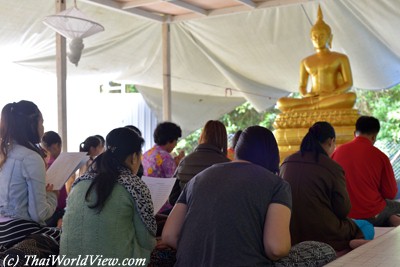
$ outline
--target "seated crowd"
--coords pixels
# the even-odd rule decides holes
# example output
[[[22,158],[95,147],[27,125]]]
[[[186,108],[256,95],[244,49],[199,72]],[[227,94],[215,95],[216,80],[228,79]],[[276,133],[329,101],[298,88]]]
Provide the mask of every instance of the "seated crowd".
[[[142,154],[143,139],[140,130],[131,125],[110,130],[104,141],[100,135],[91,136],[79,147],[90,155],[90,160],[69,188],[64,187],[59,191],[45,181],[46,169],[61,153],[61,139],[56,132],[44,132],[42,114],[36,105],[28,100],[8,104],[2,109],[0,127],[0,266],[8,259],[13,259],[13,266],[27,266],[31,264],[24,254],[47,260],[52,255],[60,255],[73,260],[88,255],[118,259],[144,259],[142,263],[151,266],[321,266],[374,238],[374,226],[399,226],[400,203],[394,200],[397,193],[396,180],[388,157],[373,145],[380,130],[379,120],[362,115],[356,122],[354,140],[337,148],[335,130],[328,122],[316,122],[304,137],[298,152],[280,161],[278,146],[273,133],[262,126],[251,126],[238,132],[228,155],[228,139],[225,126],[220,121],[210,120],[204,125],[197,147],[188,156],[180,153],[174,158],[171,154],[182,134],[180,127],[172,122],[161,122],[154,132],[154,147]],[[176,182],[169,199],[161,209],[155,213],[149,189],[141,178],[142,174],[151,177],[177,177]],[[71,266],[69,262],[63,261],[46,265]],[[88,266],[99,266],[99,261],[87,261]]]

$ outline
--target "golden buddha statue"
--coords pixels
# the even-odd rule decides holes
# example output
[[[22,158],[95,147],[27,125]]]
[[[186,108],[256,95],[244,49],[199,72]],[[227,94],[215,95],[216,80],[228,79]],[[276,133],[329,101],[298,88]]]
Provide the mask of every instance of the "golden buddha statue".
[[[316,53],[303,59],[300,65],[300,76],[299,91],[303,98],[295,98],[283,97],[278,100],[277,104],[277,108],[282,111],[299,110],[307,110],[333,108],[352,108],[356,99],[356,95],[351,92],[346,92],[353,86],[352,75],[349,60],[346,55],[339,53],[330,51],[332,39],[331,29],[323,20],[321,8],[319,6],[318,13],[318,17],[317,21],[311,30],[311,39]],[[307,85],[310,76],[312,84],[310,92],[307,92]]]
[[[348,92],[351,88],[353,84],[352,75],[349,60],[347,56],[330,50],[332,39],[331,29],[323,20],[321,8],[319,6],[317,20],[311,29],[311,39],[316,52],[302,60],[300,66],[300,76],[299,91],[302,98],[284,97],[280,98],[277,102],[277,108],[282,111],[276,118],[274,122],[274,134],[278,143],[279,148],[282,159],[298,150],[302,139],[312,125],[318,121],[328,121],[334,126],[336,134],[336,144],[339,145],[349,141],[353,138],[354,126],[359,114],[357,110],[353,108],[357,96],[352,92]],[[309,92],[307,89],[309,78],[311,78],[311,88]]]

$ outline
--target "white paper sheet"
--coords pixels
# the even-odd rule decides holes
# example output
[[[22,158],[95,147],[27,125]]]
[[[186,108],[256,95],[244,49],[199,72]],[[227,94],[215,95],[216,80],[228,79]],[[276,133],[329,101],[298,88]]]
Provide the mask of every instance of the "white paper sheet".
[[[154,208],[154,212],[157,213],[165,203],[167,200],[171,192],[176,179],[177,178],[161,178],[142,176],[142,180],[145,182],[149,189],[153,203]]]
[[[60,190],[70,176],[84,164],[90,159],[86,152],[62,152],[57,158],[46,172],[46,183],[53,184],[53,190]]]

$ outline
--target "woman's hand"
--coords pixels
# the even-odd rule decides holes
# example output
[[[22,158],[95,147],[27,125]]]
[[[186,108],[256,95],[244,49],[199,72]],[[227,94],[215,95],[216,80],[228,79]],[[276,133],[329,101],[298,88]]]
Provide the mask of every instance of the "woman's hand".
[[[184,150],[180,151],[178,155],[174,157],[174,159],[177,166],[180,162],[185,156],[185,152],[183,151]]]
[[[59,190],[53,190],[54,185],[52,184],[46,184],[46,192],[53,192],[57,194],[57,198],[59,194]]]
[[[167,244],[163,243],[162,239],[158,239],[157,242],[156,247],[154,248],[159,249],[166,249],[170,248]]]

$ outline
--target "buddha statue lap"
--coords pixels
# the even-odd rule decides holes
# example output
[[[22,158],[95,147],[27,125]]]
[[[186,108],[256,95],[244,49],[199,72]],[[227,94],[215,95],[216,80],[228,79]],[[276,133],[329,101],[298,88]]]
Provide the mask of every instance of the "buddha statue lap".
[[[300,74],[299,91],[302,98],[284,97],[277,100],[277,107],[282,113],[278,115],[274,123],[275,133],[281,153],[281,158],[298,150],[302,139],[309,127],[317,121],[328,121],[334,126],[337,133],[337,138],[336,143],[339,144],[349,141],[353,138],[354,124],[358,117],[358,111],[353,109],[356,99],[355,93],[349,91],[353,84],[352,75],[349,60],[346,55],[336,52],[330,50],[332,39],[331,29],[323,20],[321,8],[319,6],[317,23],[311,28],[311,40],[315,49],[316,53],[309,56],[302,60],[300,66]],[[307,92],[307,86],[310,78],[311,84],[311,89]]]

